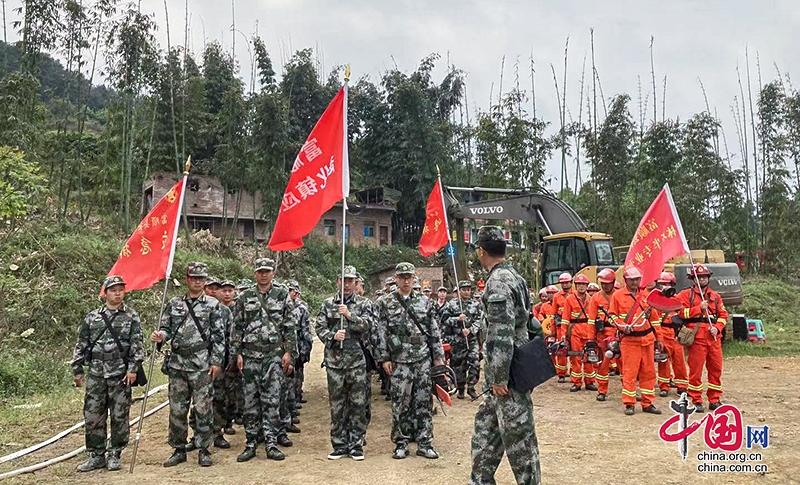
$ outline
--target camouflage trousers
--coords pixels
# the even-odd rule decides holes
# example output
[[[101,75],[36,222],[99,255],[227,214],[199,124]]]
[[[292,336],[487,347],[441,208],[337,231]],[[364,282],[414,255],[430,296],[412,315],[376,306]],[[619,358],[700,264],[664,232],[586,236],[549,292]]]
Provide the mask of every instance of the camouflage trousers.
[[[541,484],[538,443],[535,430],[530,393],[519,393],[509,389],[508,396],[500,397],[487,393],[476,414],[472,444],[472,471],[469,485],[492,485],[496,483],[494,476],[505,451],[517,484],[522,485]]]
[[[280,356],[257,359],[244,357],[243,378],[245,407],[244,416],[246,439],[248,444],[258,443],[262,438],[267,446],[275,446],[279,432],[281,397],[285,375],[282,370]]]
[[[226,416],[227,420],[226,424],[230,423],[234,420],[242,421],[245,406],[244,403],[243,382],[242,373],[238,371],[226,371],[224,379],[225,383],[226,405]]]
[[[278,435],[286,434],[289,427],[291,426],[293,417],[297,416],[296,402],[295,397],[295,385],[293,376],[286,376],[282,371],[281,373],[282,379],[280,397],[280,415]]]
[[[185,371],[169,369],[169,406],[170,410],[168,444],[174,448],[184,448],[187,442],[189,422],[187,417],[191,402],[193,406],[194,420],[193,426],[195,443],[198,448],[208,448],[212,440],[212,428],[214,424],[213,397],[213,387],[211,377],[207,371]]]
[[[84,405],[85,433],[86,450],[100,456],[106,452],[107,426],[107,417],[110,413],[111,436],[108,446],[108,451],[118,453],[127,446],[130,434],[129,423],[129,413],[131,405],[131,388],[121,384],[122,377],[113,377],[108,379],[90,374],[86,376]]]
[[[410,441],[414,441],[420,446],[427,447],[431,446],[433,438],[433,428],[432,413],[433,409],[431,393],[432,382],[430,374],[431,363],[427,358],[415,363],[393,363],[393,371],[391,375],[392,427],[391,439],[397,445],[407,445]]]
[[[304,371],[304,364],[295,367],[294,373],[294,377],[293,381],[294,383],[295,401],[298,402],[303,398]]]
[[[454,370],[458,388],[462,390],[465,386],[471,388],[475,386],[479,379],[480,365],[477,341],[474,337],[469,339],[469,347],[463,335],[451,338],[451,350],[450,367]]]
[[[219,374],[213,382],[213,434],[215,437],[222,434],[222,430],[228,422],[228,418],[227,407],[228,409],[225,376],[225,372]]]
[[[366,371],[364,367],[359,366],[347,369],[337,369],[327,368],[327,383],[331,415],[331,441],[333,449],[351,450],[357,447],[363,446],[367,428],[367,396],[368,383]]]

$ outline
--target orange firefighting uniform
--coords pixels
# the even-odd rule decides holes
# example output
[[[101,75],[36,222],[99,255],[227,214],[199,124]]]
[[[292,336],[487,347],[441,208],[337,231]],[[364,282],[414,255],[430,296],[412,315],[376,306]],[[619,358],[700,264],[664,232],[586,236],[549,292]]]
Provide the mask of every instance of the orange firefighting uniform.
[[[654,403],[656,376],[654,358],[654,347],[655,339],[653,321],[660,322],[660,314],[656,310],[650,309],[646,312],[647,306],[643,292],[639,291],[633,294],[625,287],[612,294],[609,311],[613,322],[621,332],[626,325],[637,324],[629,334],[621,336],[620,347],[622,362],[622,400],[624,405],[633,406],[636,402],[636,383],[638,378],[642,401],[641,404],[643,409]]]
[[[668,391],[670,387],[670,379],[674,372],[674,377],[673,381],[679,392],[687,389],[689,383],[683,346],[675,340],[675,328],[672,322],[672,317],[676,315],[676,312],[670,312],[662,317],[660,323],[655,326],[657,338],[664,345],[664,350],[669,356],[667,361],[658,363],[658,385],[659,389]],[[671,374],[670,367],[673,369]]]
[[[552,315],[557,323],[556,326],[556,336],[558,340],[565,339],[566,335],[567,326],[561,322],[561,317],[563,312],[567,297],[572,293],[572,289],[565,291],[563,289],[554,295],[551,309]],[[558,355],[555,359],[554,363],[558,377],[566,377],[568,372],[568,359],[566,355]]]
[[[585,293],[582,299],[576,291],[567,297],[561,314],[562,324],[565,328],[565,336],[567,332],[571,352],[583,352],[584,347],[589,340],[595,340],[596,334],[594,326],[589,324],[587,310],[589,299]],[[594,385],[596,375],[595,364],[583,363],[583,355],[573,355],[569,357],[570,363],[570,377],[573,384],[580,387],[583,381],[586,385]]]
[[[602,330],[596,332],[596,339],[601,352],[602,362],[597,366],[596,373],[596,377],[598,384],[598,394],[608,394],[609,376],[609,367],[612,360],[605,357],[605,353],[608,348],[605,340],[615,337],[617,333],[616,327],[609,321],[608,314],[609,307],[612,294],[606,294],[601,290],[594,295],[590,300],[587,309],[588,323],[596,327],[602,326]]]
[[[723,392],[721,381],[722,367],[722,350],[721,346],[722,336],[728,317],[728,313],[719,294],[707,287],[703,291],[709,303],[707,312],[702,311],[700,305],[703,300],[697,286],[682,291],[678,296],[684,307],[679,313],[690,329],[694,329],[696,325],[701,325],[695,336],[694,343],[688,349],[689,380],[688,387],[688,393],[694,403],[702,403],[702,380],[703,366],[705,365],[708,376],[707,394],[709,403],[718,403]],[[709,316],[713,325],[719,332],[715,339],[711,334],[709,328]]]

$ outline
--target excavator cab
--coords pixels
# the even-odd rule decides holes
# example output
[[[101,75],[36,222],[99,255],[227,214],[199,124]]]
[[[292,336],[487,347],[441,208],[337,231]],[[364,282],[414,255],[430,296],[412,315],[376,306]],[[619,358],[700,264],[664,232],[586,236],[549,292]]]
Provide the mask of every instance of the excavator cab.
[[[540,270],[540,287],[556,284],[560,274],[568,271],[571,275],[584,274],[592,281],[596,281],[597,272],[607,267],[617,270],[619,266],[615,258],[611,236],[603,233],[589,232],[571,232],[546,236],[542,240]]]

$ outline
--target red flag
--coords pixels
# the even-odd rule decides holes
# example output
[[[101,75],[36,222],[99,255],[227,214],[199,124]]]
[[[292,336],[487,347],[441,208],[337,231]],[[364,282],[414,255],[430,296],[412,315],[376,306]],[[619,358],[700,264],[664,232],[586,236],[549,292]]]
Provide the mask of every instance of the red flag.
[[[118,260],[109,272],[107,276],[122,276],[125,282],[127,291],[149,288],[170,273],[173,260],[177,229],[183,201],[183,192],[186,176],[176,183],[142,220],[121,250]]]
[[[447,245],[448,241],[447,226],[445,218],[446,217],[441,185],[441,181],[438,179],[428,199],[426,210],[426,219],[422,235],[419,242],[419,250],[423,257],[429,256],[435,253],[440,249]]]
[[[311,231],[325,212],[349,195],[349,168],[347,142],[347,86],[345,85],[334,98],[320,118],[296,158],[269,244],[270,250],[281,251],[297,249],[303,246],[302,238]]]
[[[639,225],[631,243],[624,267],[635,266],[643,273],[642,286],[657,280],[663,269],[664,263],[675,257],[690,252],[682,227],[669,187],[666,183],[662,190],[646,212]]]

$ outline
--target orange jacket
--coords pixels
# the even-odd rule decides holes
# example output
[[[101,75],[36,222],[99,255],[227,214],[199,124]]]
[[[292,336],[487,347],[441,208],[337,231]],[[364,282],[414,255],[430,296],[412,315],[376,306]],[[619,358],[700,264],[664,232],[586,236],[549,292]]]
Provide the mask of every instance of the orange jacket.
[[[616,332],[616,328],[609,320],[608,315],[611,298],[613,294],[609,295],[600,290],[590,299],[587,310],[587,314],[589,321],[588,323],[592,325],[602,324],[604,334],[607,328],[609,332]]]
[[[650,308],[648,317],[641,314],[647,313],[648,306],[641,290],[634,295],[625,286],[612,295],[609,310],[613,322],[621,331],[629,324],[636,324],[630,333],[622,337],[630,343],[639,342],[642,346],[651,345],[655,342],[654,328],[652,322],[660,322],[660,312]]]
[[[564,306],[565,306],[567,297],[572,294],[572,290],[566,291],[562,289],[558,293],[554,295],[552,302],[551,315],[556,316],[560,319],[563,314]]]
[[[567,297],[561,315],[562,321],[562,325],[572,325],[572,335],[592,340],[595,339],[596,333],[593,325],[588,324],[589,319],[587,313],[589,301],[588,295],[584,294],[582,300],[576,291]]]
[[[543,328],[543,332],[546,336],[550,334],[554,334],[556,330],[554,324],[553,317],[552,302],[543,302],[540,310],[541,314],[540,322]]]
[[[543,307],[546,302],[539,302],[533,306],[533,314],[535,318],[541,322],[542,320],[543,322],[544,316],[542,310]]]
[[[694,329],[696,324],[700,323],[700,328],[695,336],[695,339],[715,340],[709,332],[708,316],[721,335],[724,330],[728,317],[728,313],[719,294],[707,287],[705,289],[705,299],[709,302],[707,312],[702,311],[700,306],[703,300],[703,298],[696,286],[681,291],[678,296],[683,305],[683,309],[679,311],[679,315],[683,318],[689,328]]]

